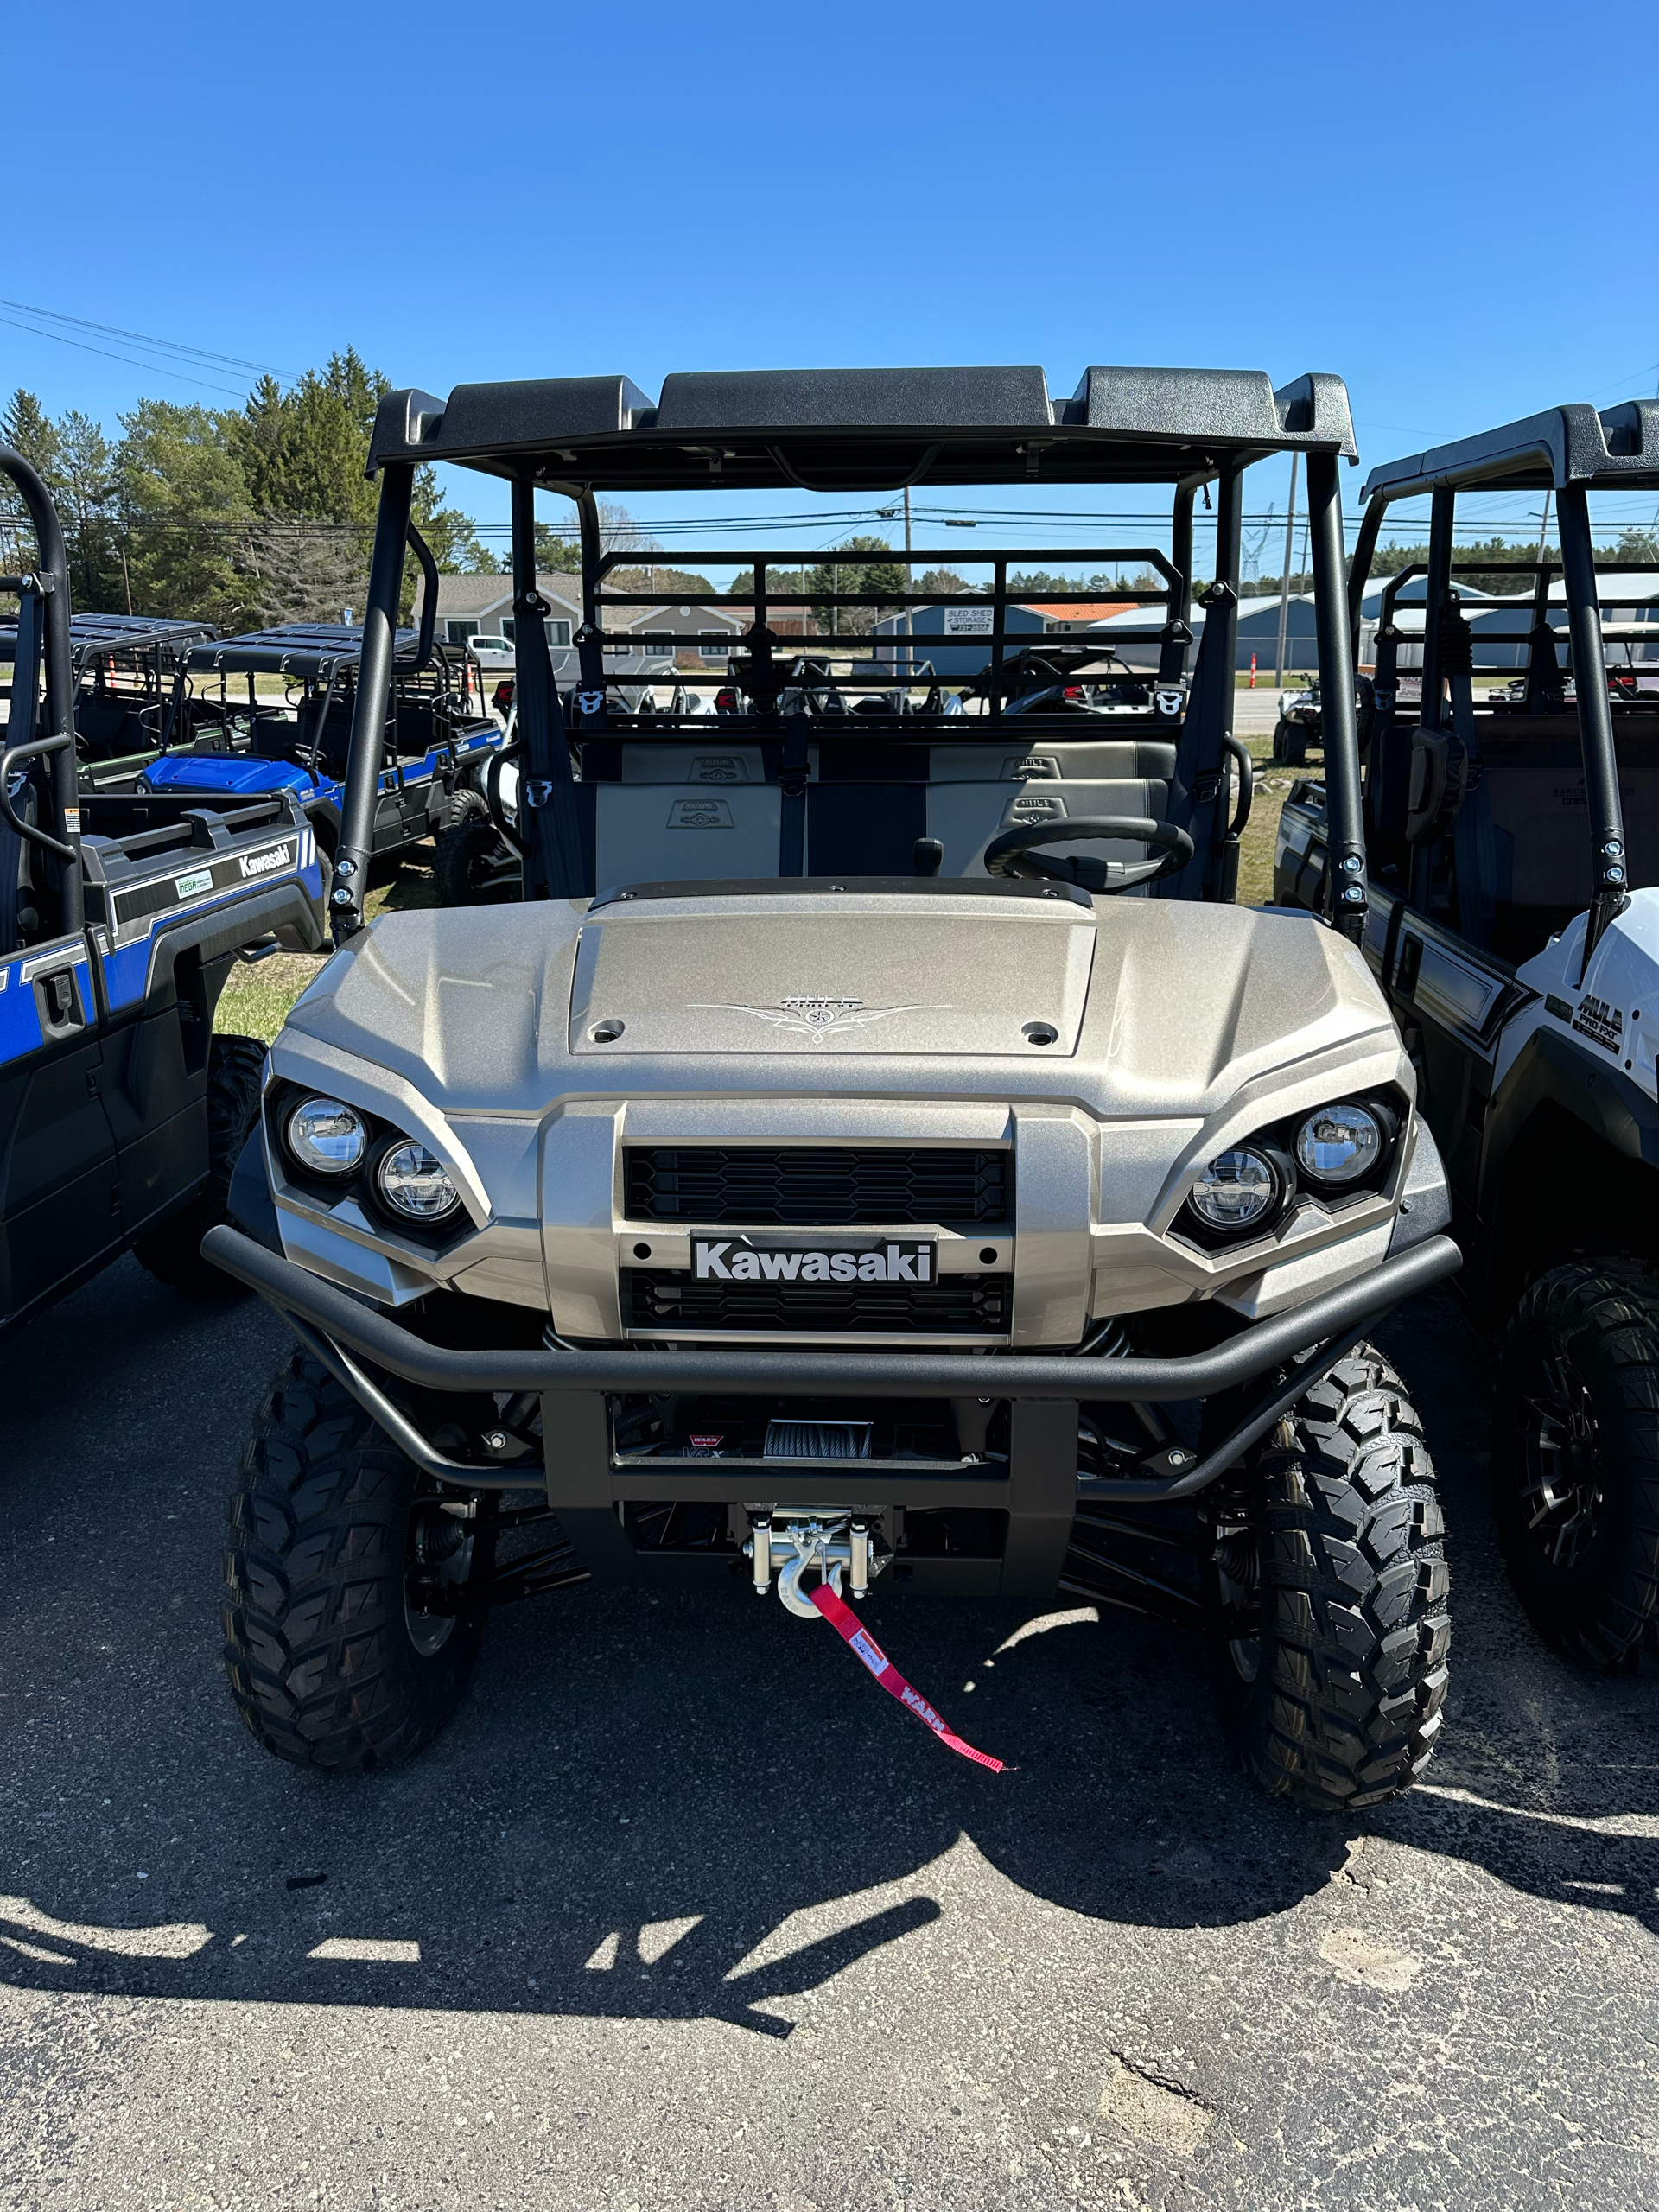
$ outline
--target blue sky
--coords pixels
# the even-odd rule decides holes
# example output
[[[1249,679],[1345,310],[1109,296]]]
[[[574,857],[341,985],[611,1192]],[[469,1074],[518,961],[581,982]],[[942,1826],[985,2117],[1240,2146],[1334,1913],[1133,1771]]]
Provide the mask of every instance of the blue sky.
[[[8,14],[11,206],[0,290],[9,299],[295,372],[349,343],[393,378],[443,392],[459,380],[622,370],[652,393],[671,368],[840,364],[1039,362],[1065,393],[1090,361],[1338,370],[1349,380],[1363,459],[1370,463],[1570,397],[1606,404],[1659,385],[1649,7],[1451,4],[1271,10],[1194,1],[1156,7],[851,0],[814,10],[719,0],[711,6],[367,7],[294,0],[281,10],[60,3]],[[79,330],[80,347],[22,331],[0,304],[0,381],[114,423],[139,394],[231,404],[247,373],[201,362],[133,366],[131,343]],[[1283,470],[1268,464],[1251,475],[1246,507],[1284,511]],[[495,488],[464,479],[461,502],[488,520],[502,510]],[[1527,501],[1491,499],[1486,511],[1522,526]],[[1059,524],[1077,544],[1112,533]]]

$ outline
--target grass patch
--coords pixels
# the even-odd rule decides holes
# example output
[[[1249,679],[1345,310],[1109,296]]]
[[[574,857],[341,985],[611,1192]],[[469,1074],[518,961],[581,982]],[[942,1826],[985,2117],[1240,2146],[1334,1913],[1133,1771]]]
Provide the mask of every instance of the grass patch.
[[[237,963],[221,995],[214,1020],[217,1032],[252,1037],[270,1044],[279,1031],[295,1002],[327,963],[327,955],[277,953],[255,963]],[[435,906],[437,901],[430,872],[431,846],[425,842],[391,862],[378,863],[366,903],[366,913],[371,920],[381,913]]]
[[[1250,817],[1242,838],[1237,899],[1241,906],[1261,906],[1272,901],[1274,856],[1280,813],[1300,771],[1273,765],[1270,734],[1243,740],[1257,766]]]

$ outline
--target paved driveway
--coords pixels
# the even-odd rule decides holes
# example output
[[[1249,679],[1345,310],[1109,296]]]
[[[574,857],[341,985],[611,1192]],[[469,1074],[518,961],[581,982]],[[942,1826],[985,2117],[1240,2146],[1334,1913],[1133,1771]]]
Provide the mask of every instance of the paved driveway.
[[[1447,1483],[1456,1575],[1455,1698],[1431,1786],[1379,1815],[1320,1822],[1269,1807],[1226,1769],[1197,1651],[1135,1619],[871,1599],[874,1630],[950,1719],[1020,1770],[999,1779],[952,1759],[863,1676],[836,1639],[767,1604],[575,1594],[500,1617],[460,1723],[412,1770],[365,1782],[303,1777],[265,1758],[239,1731],[218,1674],[214,1581],[222,1497],[251,1405],[283,1344],[260,1307],[190,1308],[124,1264],[5,1347],[0,1463],[5,1781],[0,1856],[0,2202],[35,2212],[188,2207],[841,2208],[989,2212],[1037,2206],[1637,2207],[1659,2196],[1655,2087],[1659,1704],[1648,1681],[1584,1680],[1537,1649],[1495,1569],[1478,1458],[1489,1355],[1443,1297],[1394,1329],[1395,1347],[1428,1408]]]

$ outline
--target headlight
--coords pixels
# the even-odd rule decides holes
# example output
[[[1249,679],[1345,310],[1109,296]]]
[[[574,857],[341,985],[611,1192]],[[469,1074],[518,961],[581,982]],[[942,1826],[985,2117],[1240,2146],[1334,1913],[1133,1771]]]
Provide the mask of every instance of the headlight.
[[[1383,1147],[1383,1134],[1376,1116],[1365,1106],[1344,1102],[1319,1109],[1301,1123],[1295,1140],[1296,1158],[1304,1173],[1320,1183],[1343,1185],[1357,1180],[1378,1163]]]
[[[1210,1161],[1199,1173],[1190,1195],[1190,1202],[1198,1217],[1211,1227],[1224,1230],[1242,1229],[1262,1218],[1273,1209],[1279,1194],[1279,1178],[1268,1159],[1253,1149],[1240,1147],[1224,1153]]]
[[[296,1160],[306,1169],[328,1175],[347,1175],[361,1164],[367,1145],[367,1131],[364,1121],[355,1110],[338,1100],[314,1096],[304,1101],[289,1116],[286,1130],[287,1143]]]
[[[376,1181],[382,1197],[393,1210],[412,1219],[429,1223],[442,1218],[459,1207],[459,1195],[447,1170],[433,1153],[419,1141],[405,1141],[391,1146],[381,1158],[376,1171]]]

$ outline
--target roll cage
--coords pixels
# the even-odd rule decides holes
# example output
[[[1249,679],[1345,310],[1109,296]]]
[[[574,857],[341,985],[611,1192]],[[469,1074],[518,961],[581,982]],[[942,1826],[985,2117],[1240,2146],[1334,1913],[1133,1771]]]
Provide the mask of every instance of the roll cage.
[[[70,621],[70,664],[75,691],[73,721],[83,779],[95,786],[101,779],[130,766],[159,746],[168,715],[172,683],[182,657],[193,645],[218,637],[213,626],[200,622],[131,615],[91,613],[73,615]],[[17,690],[39,696],[41,631],[38,620],[28,617],[0,627],[0,662],[24,671]]]
[[[1565,714],[1567,680],[1573,679],[1593,884],[1580,973],[1627,898],[1632,878],[1615,730],[1654,710],[1632,687],[1624,697],[1610,690],[1603,625],[1587,497],[1590,491],[1659,489],[1659,401],[1637,400],[1600,411],[1571,404],[1373,470],[1364,486],[1365,510],[1349,575],[1350,639],[1357,654],[1361,603],[1381,528],[1392,504],[1427,495],[1431,500],[1428,561],[1394,577],[1385,589],[1376,634],[1375,687],[1378,710],[1365,792],[1368,823],[1379,861],[1398,869],[1411,904],[1427,912],[1436,894],[1437,821],[1424,817],[1437,779],[1452,789],[1440,803],[1459,931],[1477,944],[1492,944],[1498,923],[1491,880],[1491,781],[1480,733],[1516,732],[1521,719]],[[1456,591],[1457,576],[1491,567],[1455,559],[1456,501],[1460,493],[1538,489],[1554,494],[1560,560],[1515,563],[1516,576],[1534,579],[1527,626],[1504,631],[1481,620],[1478,643],[1525,648],[1522,696],[1490,703],[1490,714],[1476,716],[1469,680],[1474,640]],[[1398,601],[1404,585],[1425,575],[1421,706],[1414,731],[1400,727]],[[1567,624],[1565,637],[1549,622],[1551,580],[1563,581]],[[1652,572],[1659,597],[1659,563],[1617,562],[1619,574]]]
[[[625,714],[613,702],[604,659],[622,640],[607,610],[661,600],[605,586],[628,556],[603,550],[597,504],[601,491],[801,489],[833,492],[959,484],[1160,484],[1171,492],[1171,554],[1117,549],[1160,571],[1160,588],[1135,594],[1163,606],[1145,734],[1175,741],[1169,814],[1194,839],[1194,860],[1161,887],[1167,895],[1229,896],[1224,791],[1230,736],[1243,470],[1274,451],[1306,454],[1321,666],[1337,702],[1326,741],[1334,830],[1330,917],[1355,938],[1364,927],[1364,853],[1350,640],[1343,610],[1344,563],[1338,461],[1356,457],[1345,388],[1336,376],[1309,375],[1278,391],[1258,372],[1089,368],[1071,399],[1052,401],[1039,368],[724,372],[670,375],[656,404],[625,377],[598,377],[457,387],[445,402],[414,389],[390,394],[378,412],[369,460],[381,489],[332,907],[337,942],[360,929],[378,760],[415,468],[441,460],[505,478],[512,486],[514,642],[525,896],[589,895],[600,887],[579,789],[607,773],[606,751],[622,741],[666,748],[709,735],[677,686],[674,707]],[[791,666],[808,658],[821,694],[872,683],[870,672],[835,667],[849,644],[836,628],[780,630],[777,609],[803,601],[786,577],[825,555],[757,554],[751,619],[728,666],[749,711],[721,719],[721,740],[751,739],[780,796],[778,876],[806,875],[809,744],[887,788],[900,780],[902,749],[936,741],[1006,747],[1001,669],[1032,639],[1007,625],[1011,550],[969,557],[956,547],[936,557],[991,567],[988,594],[881,594],[883,606],[912,618],[923,604],[989,605],[989,625],[973,639],[988,658],[983,716],[915,713],[787,714]],[[538,489],[568,495],[576,505],[583,572],[579,687],[562,698],[552,679],[535,567],[534,497]],[[1194,499],[1210,482],[1217,484],[1217,554],[1202,641],[1188,684]],[[938,665],[939,639],[885,635],[887,690],[902,686],[915,645]],[[1019,742],[1079,733],[1071,716],[1021,714]],[[812,590],[815,607],[869,608],[871,593]],[[728,548],[678,560],[745,561]],[[628,631],[630,646],[669,640]]]

